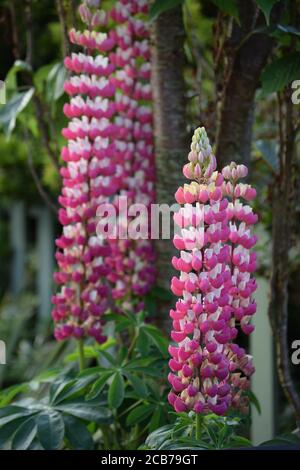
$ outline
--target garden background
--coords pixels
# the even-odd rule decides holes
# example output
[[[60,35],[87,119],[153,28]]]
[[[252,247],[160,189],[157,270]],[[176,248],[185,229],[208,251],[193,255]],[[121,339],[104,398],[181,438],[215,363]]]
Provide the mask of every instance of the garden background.
[[[300,340],[299,148],[300,110],[296,93],[300,76],[300,1],[282,0],[227,0],[162,0],[153,2],[144,20],[150,27],[156,174],[156,201],[173,204],[175,191],[184,181],[181,169],[186,162],[193,130],[204,125],[214,146],[219,169],[233,161],[249,166],[249,180],[258,193],[253,206],[260,219],[255,229],[258,239],[257,302],[256,329],[250,342],[242,337],[241,344],[252,351],[257,371],[250,396],[251,414],[245,418],[234,414],[227,419],[209,415],[204,420],[201,441],[195,442],[193,416],[182,413],[177,417],[168,403],[168,348],[170,331],[169,310],[174,301],[169,283],[174,273],[171,261],[175,251],[171,240],[155,241],[157,274],[155,285],[143,296],[144,310],[137,314],[130,310],[120,316],[115,310],[107,314],[107,342],[96,346],[91,339],[84,344],[85,366],[78,375],[77,363],[80,356],[75,339],[57,343],[53,336],[51,296],[55,291],[52,275],[55,269],[55,239],[61,235],[57,199],[61,189],[60,152],[66,140],[60,135],[67,122],[62,110],[68,98],[64,90],[67,73],[62,60],[75,48],[67,36],[70,28],[83,28],[77,10],[80,2],[76,0],[25,0],[22,5],[16,0],[0,0],[1,78],[6,84],[6,104],[0,104],[0,232],[0,339],[6,342],[6,365],[0,365],[0,448],[66,448],[135,449],[139,447],[171,449],[189,445],[204,448],[218,448],[249,444],[249,438],[256,444],[295,430],[300,416],[300,365],[292,362],[294,341]],[[109,10],[114,2],[103,0],[104,7]],[[297,441],[296,433],[282,439]]]

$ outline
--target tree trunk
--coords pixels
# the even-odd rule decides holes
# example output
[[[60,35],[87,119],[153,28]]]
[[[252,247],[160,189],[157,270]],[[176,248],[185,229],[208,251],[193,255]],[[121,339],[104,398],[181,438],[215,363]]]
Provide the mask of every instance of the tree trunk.
[[[153,50],[152,55],[152,79],[154,100],[156,168],[157,173],[156,178],[157,204],[167,203],[171,205],[175,203],[174,193],[183,182],[182,168],[187,158],[188,148],[188,139],[186,127],[185,102],[185,87],[183,75],[184,57],[184,29],[181,7],[176,7],[160,15],[154,22],[152,33]],[[158,240],[156,244],[157,253],[158,285],[169,290],[171,277],[174,273],[171,262],[174,251],[172,242],[168,240]]]
[[[288,400],[293,407],[296,419],[300,420],[300,398],[293,384],[290,369],[290,346],[288,342],[288,292],[289,270],[289,253],[292,243],[293,222],[296,216],[295,205],[293,200],[294,186],[295,132],[293,120],[293,105],[291,100],[290,91],[286,91],[284,97],[280,102],[280,154],[280,171],[274,184],[272,212],[273,216],[272,227],[272,236],[273,240],[272,257],[271,295],[269,309],[269,315],[275,340],[278,373],[281,386]]]
[[[219,59],[217,62],[217,83],[219,84],[220,100],[218,107],[218,120],[216,144],[216,156],[220,168],[232,161],[249,164],[251,153],[252,132],[253,122],[255,93],[260,81],[260,77],[274,44],[274,39],[264,33],[253,32],[266,24],[264,18],[252,0],[247,2],[239,0],[238,4],[239,10],[240,26],[234,21],[230,36],[223,42],[222,51],[217,53],[224,65],[218,68]],[[280,17],[282,10],[282,4],[278,3],[273,9],[272,20],[277,21]]]

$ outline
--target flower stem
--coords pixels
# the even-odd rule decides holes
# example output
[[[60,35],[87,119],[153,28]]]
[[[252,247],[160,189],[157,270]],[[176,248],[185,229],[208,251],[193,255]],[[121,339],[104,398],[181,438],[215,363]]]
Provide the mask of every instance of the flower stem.
[[[127,359],[130,359],[130,356],[136,344],[136,342],[138,338],[137,332],[135,331],[133,335],[132,341],[130,345],[129,346],[127,355]]]
[[[81,339],[79,340],[78,341],[78,347],[79,359],[78,357],[79,365],[79,370],[82,371],[85,367],[85,363],[84,348],[84,344],[82,339]]]
[[[201,438],[201,430],[202,418],[201,414],[197,413],[196,416],[196,440],[200,440]]]

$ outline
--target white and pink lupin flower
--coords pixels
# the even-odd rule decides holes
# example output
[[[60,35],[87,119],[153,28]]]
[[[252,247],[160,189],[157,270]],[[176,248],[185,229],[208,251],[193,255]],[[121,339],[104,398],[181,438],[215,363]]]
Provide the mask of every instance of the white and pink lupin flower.
[[[117,174],[118,161],[113,140],[118,137],[121,129],[112,121],[116,110],[114,99],[115,86],[112,82],[111,75],[115,68],[105,53],[114,47],[114,42],[106,33],[98,33],[92,30],[95,14],[99,18],[103,18],[102,12],[93,12],[100,2],[90,1],[82,4],[79,10],[83,21],[87,24],[89,29],[83,33],[74,30],[70,30],[70,41],[85,48],[87,52],[74,53],[65,59],[65,65],[73,74],[65,83],[65,90],[71,97],[69,103],[64,106],[64,113],[70,120],[68,126],[61,132],[69,142],[62,150],[62,159],[66,164],[61,170],[63,181],[63,187],[59,201],[62,207],[59,212],[59,219],[63,227],[63,233],[56,241],[58,249],[56,254],[59,270],[54,276],[61,289],[53,298],[54,308],[51,314],[56,324],[55,337],[60,340],[73,336],[78,339],[90,336],[100,343],[104,341],[102,316],[108,308],[109,286],[105,280],[109,273],[109,268],[105,260],[110,253],[110,246],[96,234],[96,212],[99,205],[107,201],[119,188],[121,176]],[[98,55],[94,56],[92,50],[98,51]]]
[[[117,24],[111,35],[115,42],[117,47],[110,55],[110,59],[117,69],[112,82],[118,90],[116,97],[116,107],[118,111],[118,121],[122,127],[128,130],[117,143],[120,149],[124,149],[127,156],[123,169],[123,183],[120,188],[119,196],[127,196],[128,206],[137,203],[142,203],[150,210],[150,206],[155,197],[154,187],[155,169],[153,146],[153,137],[150,77],[150,55],[149,32],[143,16],[148,10],[148,3],[143,0],[119,0],[110,13],[111,19]],[[149,240],[118,240],[112,239],[110,243],[112,254],[108,261],[111,268],[109,278],[113,285],[112,296],[122,308],[142,308],[141,302],[135,307],[135,299],[145,295],[151,288],[155,279],[153,242]],[[114,202],[118,203],[118,195]]]
[[[65,59],[65,66],[72,74],[63,87],[71,99],[64,107],[64,112],[70,122],[61,132],[68,142],[62,150],[62,158],[66,165],[61,170],[63,187],[59,201],[62,207],[59,212],[59,219],[63,226],[63,234],[56,242],[59,249],[56,256],[60,272],[54,274],[56,282],[61,285],[61,290],[53,298],[54,307],[52,315],[56,324],[55,335],[59,341],[71,336],[77,338],[92,336],[99,342],[105,341],[102,331],[103,322],[102,315],[107,309],[109,299],[117,300],[131,308],[136,301],[151,288],[155,277],[153,264],[154,258],[153,245],[150,240],[102,240],[96,234],[96,210],[103,203],[117,201],[119,196],[127,196],[129,205],[140,201],[149,207],[154,198],[154,166],[152,116],[151,102],[149,33],[143,15],[147,13],[148,2],[144,0],[121,0],[116,2],[111,11],[97,10],[101,1],[84,0],[78,11],[87,28],[84,32],[71,30],[69,35],[72,43],[83,48],[84,52],[75,52]],[[108,32],[94,31],[98,27],[105,28]]]
[[[174,268],[181,272],[179,277],[172,277],[171,288],[174,294],[179,297],[175,308],[169,312],[173,322],[171,337],[176,344],[170,344],[169,351],[171,355],[169,381],[173,388],[169,395],[169,401],[177,412],[193,410],[197,413],[215,413],[223,416],[230,407],[240,408],[243,413],[247,411],[248,397],[243,393],[249,386],[249,378],[254,371],[251,357],[235,343],[239,327],[246,334],[250,334],[254,328],[251,324],[251,319],[256,310],[256,305],[252,297],[256,287],[256,283],[251,274],[256,270],[256,254],[250,251],[256,242],[256,236],[252,234],[252,226],[258,221],[250,206],[243,202],[255,198],[255,190],[249,185],[240,183],[239,179],[247,176],[247,167],[233,163],[223,169],[222,173],[216,172],[216,160],[204,128],[200,128],[195,131],[188,159],[189,163],[184,166],[183,173],[191,182],[178,189],[175,196],[178,203],[184,205],[173,219],[180,229],[180,234],[174,235],[174,245],[180,252],[179,257],[174,257],[172,261]]]

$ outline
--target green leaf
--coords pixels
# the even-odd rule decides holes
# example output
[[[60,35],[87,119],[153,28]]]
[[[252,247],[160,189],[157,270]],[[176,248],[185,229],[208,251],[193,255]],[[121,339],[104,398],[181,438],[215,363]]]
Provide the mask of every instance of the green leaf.
[[[22,417],[24,418],[19,418],[12,421],[8,423],[1,427],[0,432],[0,449],[4,449],[9,443],[16,432],[20,425],[27,421],[28,417]]]
[[[117,340],[115,338],[111,337],[109,337],[104,343],[100,344],[96,344],[95,347],[96,350],[101,351],[101,352],[106,350],[117,344]]]
[[[116,323],[115,331],[119,333],[120,332],[125,331],[123,330],[128,330],[132,323],[128,318],[123,318]]]
[[[86,359],[90,359],[97,358],[99,354],[93,346],[84,346],[84,356]],[[73,362],[77,361],[79,357],[79,353],[78,350],[75,350],[75,351],[65,356],[64,361],[66,363]]]
[[[88,385],[92,382],[93,382],[94,378],[93,376],[89,376],[79,379],[75,379],[66,384],[64,388],[56,394],[54,399],[52,401],[53,404],[57,404],[74,397],[84,393],[84,391]]]
[[[149,367],[146,371],[145,368],[136,368],[135,370],[136,372],[145,373],[150,377],[156,378],[163,379],[165,378],[165,374],[162,369],[161,367]]]
[[[57,377],[60,372],[60,369],[58,368],[54,368],[42,372],[35,377],[34,378],[32,381],[32,383],[51,382],[53,382]]]
[[[237,4],[236,0],[209,0],[214,4],[222,11],[226,13],[231,16],[239,23],[239,13]]]
[[[17,87],[17,73],[20,72],[25,72],[32,73],[32,69],[30,65],[26,62],[21,60],[17,60],[13,65],[7,74],[6,79],[5,77],[6,90],[16,91]]]
[[[67,379],[63,380],[59,378],[51,384],[49,395],[49,403],[51,404],[55,403],[57,395],[58,397],[60,393],[62,393],[65,388],[70,386],[73,384],[74,380]]]
[[[123,346],[120,346],[118,351],[117,358],[117,362],[118,364],[122,364],[125,360],[127,356],[128,352],[128,347],[124,346],[126,345],[121,345]]]
[[[266,163],[270,166],[273,171],[273,172],[277,173],[279,165],[278,153],[277,151],[276,144],[274,141],[270,140],[258,140],[255,144],[256,147],[259,152]]]
[[[285,86],[289,85],[292,81],[298,79],[300,74],[300,52],[296,52],[287,54],[283,57],[274,61],[266,66],[262,74],[262,84],[263,94],[265,95],[283,90]]]
[[[270,14],[273,7],[279,0],[256,0],[256,2],[263,13],[265,17],[267,25],[268,23],[269,25],[270,18]]]
[[[12,406],[12,405],[0,409],[0,426],[4,426],[6,424],[19,418],[25,417],[29,417],[30,415],[34,413],[34,412],[25,408],[18,406]]]
[[[228,426],[225,424],[218,434],[218,448],[222,448],[225,444],[226,446],[226,442],[232,433],[233,432],[232,427]]]
[[[136,346],[138,350],[142,356],[147,356],[150,350],[150,342],[148,337],[146,333],[143,329],[144,328],[140,328],[139,331]]]
[[[163,416],[163,409],[160,405],[159,407],[157,407],[152,416],[151,419],[149,426],[149,432],[151,432],[158,428],[160,426]]]
[[[36,450],[40,451],[44,451],[44,449],[38,439],[39,438],[35,438],[32,442],[27,450],[32,450],[36,451]]]
[[[110,370],[109,372],[105,373],[102,374],[94,383],[91,389],[87,395],[86,398],[86,400],[91,400],[99,396],[108,380],[111,377],[112,373]]]
[[[149,367],[150,366],[156,362],[157,362],[157,358],[153,357],[144,357],[142,358],[134,359],[129,362],[126,366],[126,370],[139,370],[143,369],[144,372],[147,372],[147,370]]]
[[[29,90],[24,92],[15,94],[7,103],[6,105],[0,107],[0,124],[3,128],[5,134],[9,137],[14,129],[15,128],[17,116],[24,110],[31,100],[35,91],[34,88],[30,88]]]
[[[274,439],[267,441],[266,441],[259,445],[261,446],[270,445],[282,445],[286,444],[291,445],[299,445],[300,443],[300,437],[294,434],[286,434],[279,436]]]
[[[59,63],[55,64],[49,74],[47,81],[47,99],[50,101],[55,101],[59,99],[64,93],[64,83],[68,77],[68,73],[62,61]]]
[[[145,296],[144,301],[145,305],[145,309],[149,317],[153,317],[156,315],[157,311],[157,299],[152,295],[154,294],[149,293],[149,294]]]
[[[0,406],[3,407],[8,405],[18,394],[27,392],[29,388],[29,387],[28,383],[21,383],[23,384],[18,384],[10,387],[2,391],[0,395]]]
[[[153,20],[161,14],[175,7],[184,3],[184,0],[155,0],[155,1],[150,8],[150,12],[149,15],[151,20]]]
[[[131,426],[145,420],[149,416],[153,413],[153,410],[154,406],[152,405],[148,405],[145,404],[138,406],[131,411],[128,415],[126,421],[127,426]]]
[[[140,378],[133,374],[126,372],[126,376],[131,383],[137,395],[142,398],[146,398],[148,394],[148,390],[146,385],[145,382],[140,379]]]
[[[65,430],[64,427],[64,422],[61,414],[53,410],[48,411],[50,412],[43,412],[38,415],[37,419],[38,437],[42,445],[45,450],[55,450],[60,448],[63,442]]]
[[[242,436],[233,436],[231,439],[230,443],[230,447],[251,447],[252,445],[251,441],[248,439]]]
[[[93,438],[89,432],[86,427],[80,420],[69,415],[64,415],[65,430],[65,434],[73,449],[78,450],[93,450],[94,446]]]
[[[115,359],[111,354],[106,351],[102,351],[101,353],[104,358],[109,362],[109,364],[116,366],[117,364]]]
[[[262,412],[260,404],[258,399],[256,395],[250,390],[248,390],[247,395],[249,396],[250,404],[253,404],[257,411],[260,416]]]
[[[34,86],[43,94],[45,94],[47,89],[47,81],[50,73],[53,67],[53,63],[51,64],[47,64],[42,66],[34,72]]]
[[[154,345],[160,350],[161,353],[165,358],[168,354],[168,342],[166,338],[162,336],[162,335],[159,330],[155,327],[151,325],[148,325],[143,327],[143,329],[148,336],[151,340]]]
[[[84,348],[84,355],[87,359],[98,358],[100,353],[110,348],[116,344],[116,342],[115,338],[109,337],[106,342],[100,345],[90,346],[85,345]],[[65,364],[66,363],[70,362],[74,362],[78,360],[79,355],[78,348],[71,353],[67,355],[64,359]]]
[[[187,438],[183,438],[176,440],[172,440],[166,441],[163,445],[159,447],[159,450],[212,450],[215,448],[214,447],[201,440],[196,440],[189,437]]]
[[[300,30],[292,26],[288,25],[281,24],[277,24],[276,26],[278,30],[284,33],[291,34],[296,36],[300,36]]]
[[[107,371],[107,369],[101,366],[95,366],[97,367],[92,367],[85,369],[78,374],[78,377],[81,378],[89,376],[93,376],[96,378],[98,375]]]
[[[165,302],[171,301],[173,297],[171,293],[167,289],[157,286],[156,286],[152,289],[151,293],[153,296],[160,300],[167,301]]]
[[[169,424],[157,429],[148,436],[146,440],[146,445],[151,449],[157,449],[164,441],[168,439],[171,435],[173,431],[173,424]]]
[[[93,404],[86,402],[75,402],[70,403],[62,404],[56,407],[56,409],[65,413],[87,421],[94,422],[98,424],[109,423],[111,416],[111,412],[106,408],[102,407],[98,404],[93,403]]]
[[[108,393],[108,401],[110,408],[114,409],[119,407],[122,403],[124,399],[125,390],[124,381],[123,377],[120,372],[116,372],[110,385]]]
[[[217,447],[218,439],[218,433],[213,428],[209,422],[207,425],[203,425],[210,439],[212,444],[216,447]]]
[[[12,444],[12,449],[15,450],[27,450],[30,446],[35,437],[37,432],[37,428],[36,421],[35,417],[31,417],[22,424],[21,425],[16,432],[13,439]]]

